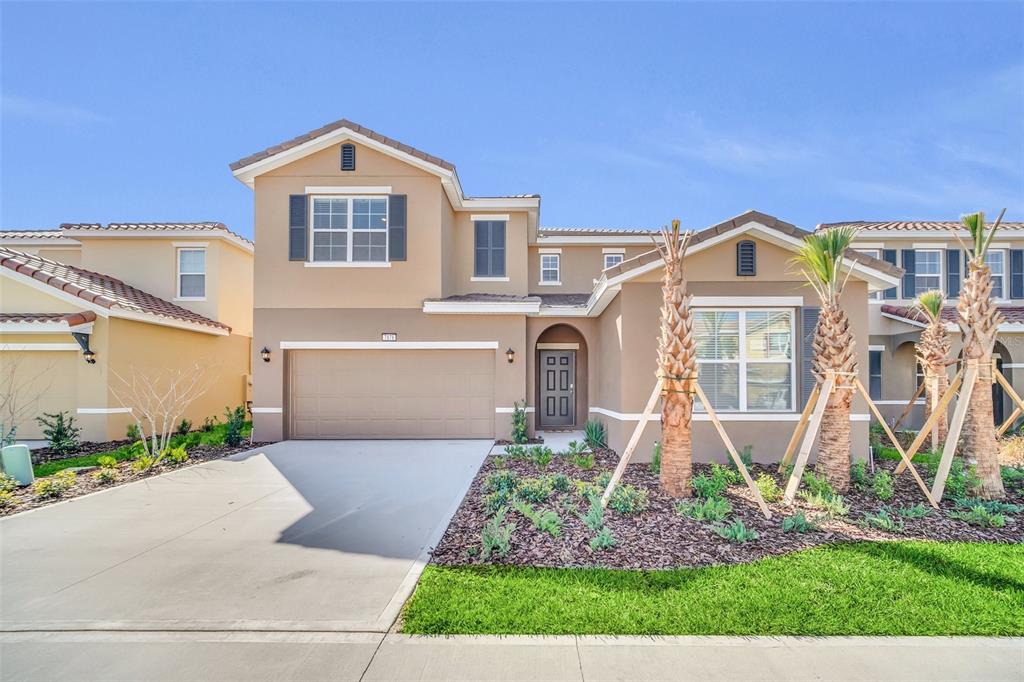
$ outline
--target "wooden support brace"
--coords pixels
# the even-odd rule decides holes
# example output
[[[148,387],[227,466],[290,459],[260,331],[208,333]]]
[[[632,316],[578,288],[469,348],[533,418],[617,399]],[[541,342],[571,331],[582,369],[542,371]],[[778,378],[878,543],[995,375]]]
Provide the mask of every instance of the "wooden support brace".
[[[939,401],[937,407],[932,413],[906,452],[908,460],[912,460],[923,443],[930,430],[938,419],[940,414],[944,413],[952,399],[956,394],[964,378],[962,369],[954,377],[946,392]],[[905,464],[902,460],[895,470],[895,475],[901,474],[906,468]]]
[[[734,463],[744,479],[766,519],[771,519],[771,513],[761,495],[759,490],[750,475],[746,467],[724,429],[713,407],[701,388],[699,382],[695,382],[694,387],[697,395],[724,443]]]
[[[917,399],[921,396],[925,388],[924,381],[919,386],[901,415],[896,421],[893,426],[893,431],[898,430],[903,421],[912,411]]]
[[[930,380],[930,398],[929,413],[933,412],[936,410],[938,403],[938,396],[936,395],[938,390],[938,377],[932,377]],[[932,451],[938,447],[938,419],[931,430],[931,443]]]
[[[943,451],[932,487],[931,494],[934,500],[941,500],[944,490],[946,479],[948,475],[975,384],[979,370],[977,364],[969,364],[963,379],[964,386],[960,393]]]
[[[638,444],[644,430],[658,401],[662,391],[664,380],[659,377],[656,382],[654,388],[642,414],[611,478],[601,499],[601,507],[605,508],[612,493],[622,476]]]
[[[1010,383],[998,369],[994,369],[994,377],[999,383],[1014,402],[1016,406],[1010,416],[999,428],[997,432],[997,436],[1002,436],[1005,432],[1016,420],[1024,411],[1024,401],[1014,389]]]
[[[806,403],[779,465],[780,474],[790,462],[796,450],[797,445],[808,423],[815,404],[820,391],[820,387],[816,382]]]
[[[783,500],[787,504],[792,504],[812,447],[819,430],[825,408],[835,386],[835,373],[829,373],[819,393],[808,427],[797,455],[793,471],[787,485]]]

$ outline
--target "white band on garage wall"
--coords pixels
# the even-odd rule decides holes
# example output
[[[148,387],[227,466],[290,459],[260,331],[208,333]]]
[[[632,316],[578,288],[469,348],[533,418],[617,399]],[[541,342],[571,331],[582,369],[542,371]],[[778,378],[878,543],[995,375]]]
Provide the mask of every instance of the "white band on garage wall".
[[[80,346],[76,343],[5,343],[0,345],[0,351],[76,351],[80,350]]]
[[[404,341],[388,342],[340,341],[280,341],[280,349],[285,350],[496,350],[500,347],[498,341]]]
[[[719,421],[777,422],[797,422],[800,418],[800,413],[738,413],[718,412]],[[600,414],[621,421],[639,421],[642,415],[638,413],[622,413],[598,407],[590,407],[589,412]],[[709,414],[694,411],[692,415],[693,421],[703,422],[710,421]],[[870,414],[850,414],[850,421],[870,421]],[[655,413],[649,418],[653,421],[660,421],[660,414]]]
[[[75,411],[79,414],[127,414],[132,412],[131,407],[96,408],[80,408]]]
[[[504,414],[513,413],[515,408],[513,407],[496,407],[495,412],[499,414]],[[526,413],[534,413],[536,409],[532,406],[528,406],[524,408]]]
[[[279,407],[253,407],[250,411],[254,414],[279,414],[283,413],[283,408]]]

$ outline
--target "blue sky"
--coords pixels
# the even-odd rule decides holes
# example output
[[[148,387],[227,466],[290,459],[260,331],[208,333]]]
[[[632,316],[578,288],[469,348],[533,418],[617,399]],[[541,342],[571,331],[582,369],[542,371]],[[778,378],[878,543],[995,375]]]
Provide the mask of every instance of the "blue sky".
[[[0,225],[5,229],[52,227],[61,222],[221,220],[242,234],[252,235],[252,195],[229,172],[227,163],[343,116],[455,163],[470,195],[540,192],[543,226],[657,226],[676,216],[688,227],[702,227],[754,207],[804,227],[845,219],[951,219],[968,210],[1009,208],[1008,216],[1024,220],[1024,3],[925,4],[232,4],[15,4],[0,4],[2,127],[0,131]]]

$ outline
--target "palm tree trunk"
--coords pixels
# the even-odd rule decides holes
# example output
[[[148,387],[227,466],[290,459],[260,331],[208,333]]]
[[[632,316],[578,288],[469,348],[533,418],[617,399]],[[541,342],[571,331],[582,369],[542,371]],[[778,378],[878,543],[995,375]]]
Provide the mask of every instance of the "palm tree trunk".
[[[666,385],[667,391],[663,396],[662,423],[661,487],[671,497],[689,497],[692,493],[691,485],[692,469],[692,426],[691,421],[693,405],[692,395],[681,391],[682,382],[668,381]]]
[[[962,429],[961,444],[966,457],[974,457],[979,481],[978,488],[973,492],[983,499],[998,499],[1005,496],[999,461],[999,447],[995,433],[992,394],[992,381],[991,362],[980,364],[978,377],[975,384]]]
[[[949,385],[949,379],[943,367],[943,371],[926,370],[924,379],[926,383],[924,416],[926,421],[930,418],[933,404],[938,402],[945,393]],[[937,439],[940,444],[945,441],[948,433],[948,419],[945,409],[936,422]],[[932,385],[936,387],[934,395]]]
[[[835,491],[842,493],[848,490],[850,482],[850,470],[851,434],[850,415],[851,409],[850,390],[836,390],[828,400],[823,416],[820,434],[819,446],[815,469],[819,475],[823,475]]]
[[[852,398],[852,390],[842,388],[834,391],[828,400],[823,416],[819,439],[819,445],[815,468],[816,472],[823,475],[836,492],[846,492],[850,483],[851,447],[850,410]],[[836,299],[822,306],[814,334],[812,370],[818,382],[823,383],[829,370],[838,373],[837,382],[839,386],[849,385],[849,375],[857,371],[855,343],[847,314],[839,305]]]

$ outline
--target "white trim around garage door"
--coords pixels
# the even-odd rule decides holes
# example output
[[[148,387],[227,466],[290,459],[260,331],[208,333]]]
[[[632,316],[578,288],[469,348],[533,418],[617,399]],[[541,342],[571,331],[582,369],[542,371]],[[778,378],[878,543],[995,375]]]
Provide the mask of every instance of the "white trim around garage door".
[[[251,413],[256,414],[283,414],[283,408],[279,407],[251,407]]]
[[[735,413],[719,412],[717,414],[720,421],[773,422],[797,422],[800,417],[800,413],[767,413],[739,412]],[[589,407],[590,412],[603,415],[621,421],[639,421],[642,415],[638,413],[623,413],[599,407]],[[692,416],[693,421],[703,422],[710,421],[709,414],[694,412]],[[850,414],[850,421],[857,422],[870,420],[870,414]],[[660,421],[660,414],[655,413],[649,418],[653,421]]]
[[[496,350],[500,347],[498,341],[410,341],[402,342],[396,341],[388,342],[342,341],[280,341],[280,349],[285,350]]]
[[[0,351],[76,351],[80,350],[79,344],[75,343],[4,343],[0,345]]]

